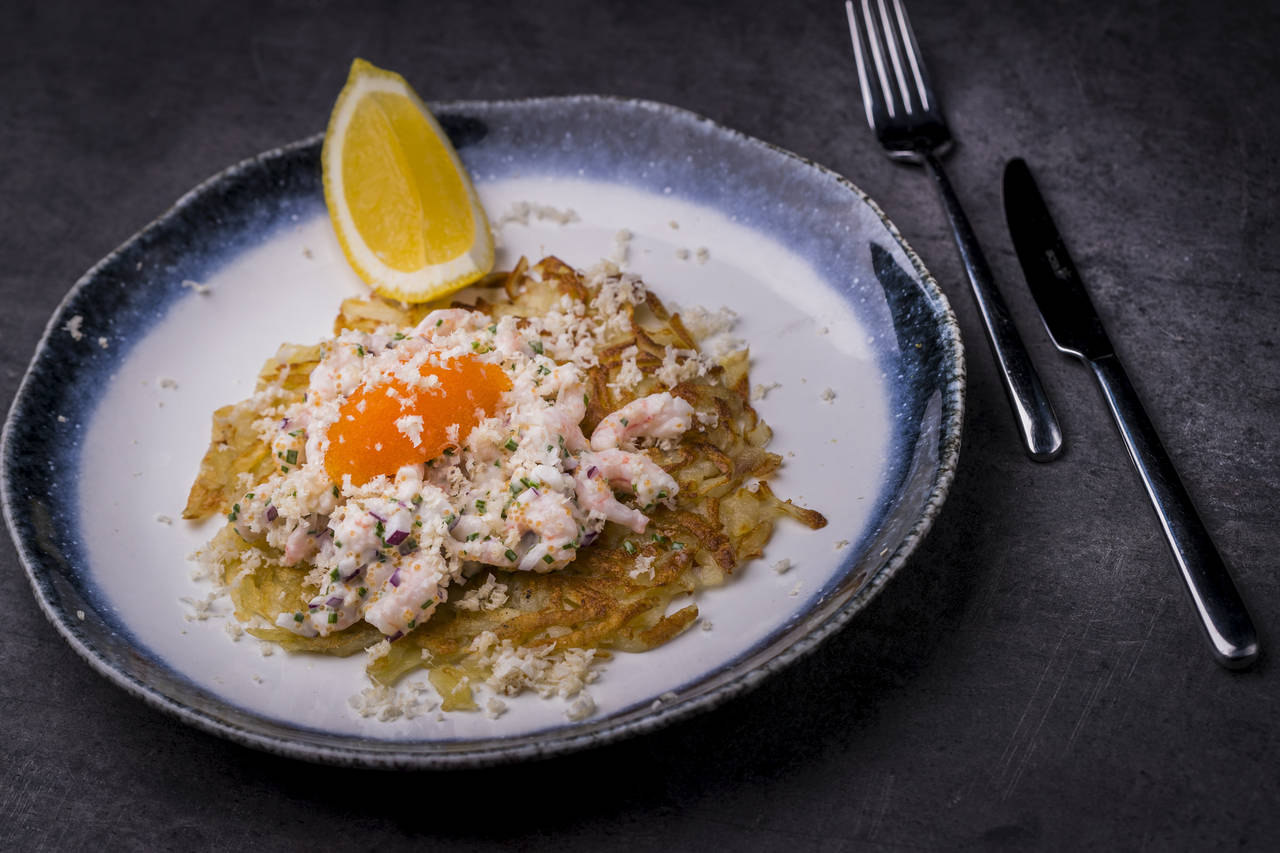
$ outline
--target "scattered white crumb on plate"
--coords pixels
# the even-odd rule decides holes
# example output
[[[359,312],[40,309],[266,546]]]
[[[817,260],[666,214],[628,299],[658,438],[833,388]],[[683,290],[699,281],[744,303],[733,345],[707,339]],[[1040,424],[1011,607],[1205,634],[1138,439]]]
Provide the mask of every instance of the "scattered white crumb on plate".
[[[777,382],[753,385],[751,393],[751,401],[754,402],[765,399],[771,391],[781,387],[781,383]]]
[[[792,568],[792,563],[790,559],[784,558],[774,563],[772,568],[777,574],[782,574],[788,571]]]
[[[677,697],[675,693],[668,691],[660,694],[659,699],[664,702],[668,702],[675,701]]]
[[[837,397],[836,393],[832,388],[828,387],[821,392],[820,397],[824,402],[831,402]]]
[[[669,228],[673,230],[679,230],[679,223],[675,220],[670,220],[668,223]]]
[[[683,261],[689,259],[690,253],[688,249],[682,247],[676,249],[674,254],[677,259]]]
[[[709,621],[705,619],[701,621],[701,629],[705,632],[710,632],[713,628],[713,624]]]
[[[210,293],[210,287],[190,279],[186,279],[181,282],[182,287],[193,290],[195,293],[204,295]]]
[[[487,702],[485,708],[485,716],[491,719],[496,719],[506,712],[508,705],[496,697],[490,697]]]
[[[259,649],[261,656],[266,657],[272,656],[274,653],[274,647],[272,644],[264,642],[260,642]]]
[[[834,550],[841,550],[849,546],[850,542],[846,539],[840,539],[834,543]]]
[[[694,255],[696,263],[700,264],[704,264],[708,261],[710,256],[709,251],[706,247],[698,247],[695,252]]]
[[[628,261],[630,252],[630,245],[633,235],[631,231],[624,228],[616,232],[613,239],[612,249],[609,259],[616,264],[620,265],[624,264]]]
[[[78,620],[83,621],[85,618],[85,612],[82,610],[75,610],[75,614]]]
[[[175,390],[178,388],[178,384],[176,380],[170,377],[158,377],[157,380],[158,387],[162,388]]]
[[[66,423],[68,420],[65,416],[61,414],[57,416],[57,421],[60,423]]]
[[[819,329],[819,334],[824,335],[829,334],[829,327],[824,326]]]
[[[166,515],[162,514],[157,514],[155,517],[155,521],[159,523],[167,525],[171,525],[173,522],[172,518]]]
[[[100,348],[105,349],[109,348],[109,339],[104,336],[99,336],[97,339],[97,343]]]
[[[568,707],[565,711],[566,718],[574,722],[580,721],[592,715],[596,710],[596,704],[589,694],[582,692],[578,696]]]
[[[251,679],[258,684],[262,684],[264,680],[261,675],[255,673],[251,675]]]
[[[527,201],[517,201],[500,217],[493,224],[496,228],[509,224],[529,225],[531,220],[551,222],[555,224],[564,225],[580,221],[579,215],[571,208],[562,209]]]
[[[654,699],[650,706],[650,710],[659,710],[663,704],[661,699]]]
[[[84,319],[82,315],[74,315],[64,323],[63,328],[70,336],[74,340],[79,341],[83,339],[84,335],[82,328]]]
[[[802,586],[802,582],[797,582],[794,587],[790,591],[788,595],[794,597],[798,596],[801,590]]]

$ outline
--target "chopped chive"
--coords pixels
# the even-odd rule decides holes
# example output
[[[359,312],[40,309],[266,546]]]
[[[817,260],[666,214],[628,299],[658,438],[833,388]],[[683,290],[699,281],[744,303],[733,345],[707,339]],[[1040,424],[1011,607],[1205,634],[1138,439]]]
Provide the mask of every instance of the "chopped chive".
[[[406,626],[410,629],[416,628],[416,619],[410,619]]]
[[[432,604],[431,600],[422,602],[420,609],[425,610]]]
[[[450,447],[446,447],[443,451],[444,455],[449,456],[454,456],[454,448]]]
[[[491,324],[488,328],[489,332],[495,334],[496,334],[497,329],[497,325],[495,324]]]
[[[359,596],[364,597],[367,595],[368,589],[362,586],[363,587],[359,587],[357,591]]]
[[[442,325],[443,320],[442,319],[438,319],[436,325],[437,328]]]
[[[335,483],[332,488],[332,493],[335,498],[340,498],[340,492],[338,487]]]
[[[330,571],[330,577],[331,581],[337,581],[339,578],[339,572],[336,568]]]
[[[486,511],[487,501],[480,499],[476,499],[475,504],[478,513],[483,513]]]
[[[466,541],[470,542],[476,540],[480,536],[480,532],[473,532],[466,537]]]
[[[293,465],[297,463],[298,453],[296,449],[289,449],[285,455],[285,460],[288,464]]]
[[[286,465],[287,466],[281,466],[281,471],[286,474],[289,473],[290,468]]]
[[[401,332],[397,332],[393,337],[393,341],[398,341],[406,339],[407,336]]]
[[[657,493],[656,497],[658,500],[662,500],[668,496],[666,490],[661,490]]]
[[[294,615],[294,622],[301,623],[304,619],[304,615],[300,612],[296,612]]]
[[[626,418],[624,417],[619,419],[621,423],[624,427],[628,426],[629,422],[630,421]]]
[[[518,555],[512,549],[507,549],[505,552],[505,556],[509,561],[514,562],[517,560]]]
[[[551,564],[555,562],[551,555],[548,554],[543,557],[544,562]]]
[[[356,348],[359,356],[364,357],[366,352],[363,346],[357,343]]]
[[[630,555],[635,555],[637,552],[637,546],[630,540],[625,540],[623,544],[624,550]]]
[[[328,620],[329,624],[335,624],[338,620],[338,615],[335,611],[329,614]]]
[[[529,342],[530,348],[536,353],[540,355],[543,354],[544,350],[543,345],[541,341],[536,339]]]
[[[514,439],[515,438],[509,438],[504,446],[507,450],[515,452],[518,448],[518,445]]]
[[[454,524],[458,517],[456,514],[451,513],[444,518],[446,525],[451,526]]]
[[[674,541],[671,545],[672,550],[683,550],[685,547],[684,543],[678,541]]]

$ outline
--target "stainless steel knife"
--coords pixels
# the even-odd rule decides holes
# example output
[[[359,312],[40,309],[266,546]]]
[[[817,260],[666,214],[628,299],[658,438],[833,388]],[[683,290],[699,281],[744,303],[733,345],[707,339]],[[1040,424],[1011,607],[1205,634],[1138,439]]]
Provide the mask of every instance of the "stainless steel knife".
[[[1132,461],[1144,485],[1218,662],[1229,668],[1244,668],[1255,662],[1259,649],[1255,628],[1227,568],[1212,541],[1119,360],[1025,162],[1016,158],[1006,166],[1003,187],[1005,210],[1014,246],[1034,299],[1051,338],[1060,351],[1081,359],[1092,369]]]

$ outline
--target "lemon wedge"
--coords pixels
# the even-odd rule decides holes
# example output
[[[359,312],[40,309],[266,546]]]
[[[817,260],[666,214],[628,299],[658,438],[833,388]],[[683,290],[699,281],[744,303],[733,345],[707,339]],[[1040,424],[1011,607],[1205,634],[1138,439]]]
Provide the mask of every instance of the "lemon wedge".
[[[464,166],[438,122],[403,77],[356,58],[332,111],[322,148],[322,176],[327,207],[339,241],[352,267],[378,294],[405,302],[424,302],[453,292],[488,273],[495,262],[490,226]]]

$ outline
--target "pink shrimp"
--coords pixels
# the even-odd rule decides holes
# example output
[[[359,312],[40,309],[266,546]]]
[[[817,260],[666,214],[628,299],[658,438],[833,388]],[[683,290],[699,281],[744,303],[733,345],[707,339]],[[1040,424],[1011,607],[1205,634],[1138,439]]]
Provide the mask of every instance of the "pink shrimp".
[[[613,493],[613,486],[628,486],[633,488],[640,506],[647,506],[659,500],[674,496],[679,491],[676,481],[659,466],[645,455],[614,449],[607,449],[596,452],[587,452],[580,455],[575,477],[578,500],[582,508],[600,513],[610,520],[628,527],[637,533],[644,532],[649,519],[639,510],[626,506],[617,500]]]
[[[687,401],[664,391],[635,400],[610,414],[600,421],[591,437],[591,449],[600,451],[616,448],[641,436],[660,438],[677,438],[692,426],[694,409]]]

